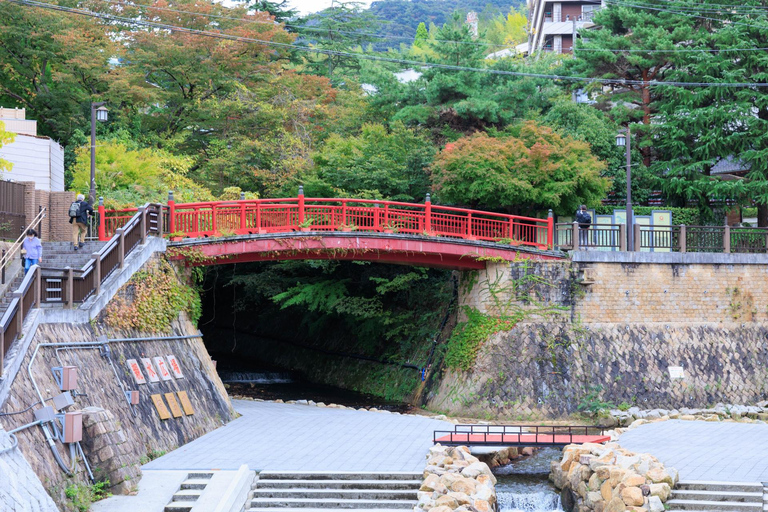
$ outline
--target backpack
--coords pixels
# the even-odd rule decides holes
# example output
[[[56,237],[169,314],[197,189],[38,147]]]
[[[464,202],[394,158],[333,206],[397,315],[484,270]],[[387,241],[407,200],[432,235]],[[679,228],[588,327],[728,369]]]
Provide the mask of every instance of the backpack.
[[[79,216],[80,212],[80,203],[77,201],[73,202],[72,202],[69,208],[68,213],[70,218],[75,218]]]
[[[581,225],[590,225],[592,221],[591,216],[589,213],[580,211],[576,213],[576,221]]]

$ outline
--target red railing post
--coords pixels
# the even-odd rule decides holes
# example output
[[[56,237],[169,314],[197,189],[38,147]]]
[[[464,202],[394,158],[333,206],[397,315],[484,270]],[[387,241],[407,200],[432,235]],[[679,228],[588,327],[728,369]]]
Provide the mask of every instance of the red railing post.
[[[379,203],[375,203],[374,214],[374,222],[373,229],[376,231],[380,231],[380,207]]]
[[[260,199],[256,201],[256,225],[257,231],[259,234],[263,233],[261,226],[261,213],[260,204],[261,200]]]
[[[428,192],[425,199],[425,230],[427,234],[431,234],[432,229],[431,228],[431,197]]]
[[[547,249],[554,249],[554,221],[553,210],[549,209],[548,213],[547,222]]]
[[[216,205],[215,203],[211,203],[211,225],[212,235],[216,237],[217,231],[217,226],[216,209]]]
[[[298,224],[300,225],[304,223],[305,219],[305,212],[304,191],[303,186],[299,186],[298,195]]]
[[[107,241],[105,223],[106,222],[105,215],[104,198],[99,196],[98,212],[99,218],[98,235],[99,241]]]
[[[169,223],[168,230],[170,234],[176,233],[175,203],[173,193],[173,191],[169,191],[168,196]]]
[[[472,213],[470,210],[467,215],[466,229],[465,238],[469,239],[473,239],[472,232]]]
[[[390,226],[389,217],[389,204],[385,202],[384,213],[384,223],[385,227],[389,227]]]
[[[247,228],[246,223],[246,206],[244,202],[240,202],[240,229],[243,234]]]

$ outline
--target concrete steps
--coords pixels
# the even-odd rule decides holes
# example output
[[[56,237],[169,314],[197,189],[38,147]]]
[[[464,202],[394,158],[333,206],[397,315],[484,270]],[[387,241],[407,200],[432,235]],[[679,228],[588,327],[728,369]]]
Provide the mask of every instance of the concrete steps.
[[[302,512],[344,510],[365,510],[366,512],[400,510],[412,510],[417,503],[417,492],[420,485],[422,475],[418,473],[364,473],[348,472],[326,473],[298,472],[262,472],[255,483],[248,502],[248,512],[274,512],[276,508],[283,512],[298,511]]]
[[[670,510],[703,511],[730,511],[763,512],[764,504],[764,486],[760,483],[738,482],[680,481],[672,492],[671,498],[666,504]]]
[[[195,504],[205,490],[213,476],[213,472],[196,472],[188,474],[186,479],[181,483],[179,489],[174,493],[170,503],[165,506],[163,512],[191,512]]]

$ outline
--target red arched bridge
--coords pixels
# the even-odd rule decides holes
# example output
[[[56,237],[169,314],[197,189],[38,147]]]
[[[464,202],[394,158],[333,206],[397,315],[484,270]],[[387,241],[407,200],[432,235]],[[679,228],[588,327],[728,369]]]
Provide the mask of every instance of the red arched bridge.
[[[159,231],[171,236],[173,257],[186,259],[189,265],[205,265],[242,262],[305,259],[362,260],[461,269],[484,269],[486,261],[513,261],[520,258],[559,259],[563,255],[553,251],[554,227],[553,218],[542,219],[432,205],[428,198],[424,204],[387,201],[335,198],[305,198],[301,192],[297,198],[265,199],[177,204],[171,199],[162,208],[162,215],[155,216]],[[136,213],[136,209],[104,211],[100,206],[99,238],[106,241]]]

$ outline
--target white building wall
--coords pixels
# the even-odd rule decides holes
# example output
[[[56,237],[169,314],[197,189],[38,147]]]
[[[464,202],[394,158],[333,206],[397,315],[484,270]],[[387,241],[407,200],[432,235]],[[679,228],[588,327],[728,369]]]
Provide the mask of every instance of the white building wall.
[[[33,136],[21,134],[17,134],[14,142],[0,147],[0,158],[13,163],[12,171],[3,173],[3,179],[9,179],[15,181],[35,181],[35,189],[50,191],[64,191],[64,152],[62,147],[56,142],[46,137]]]

